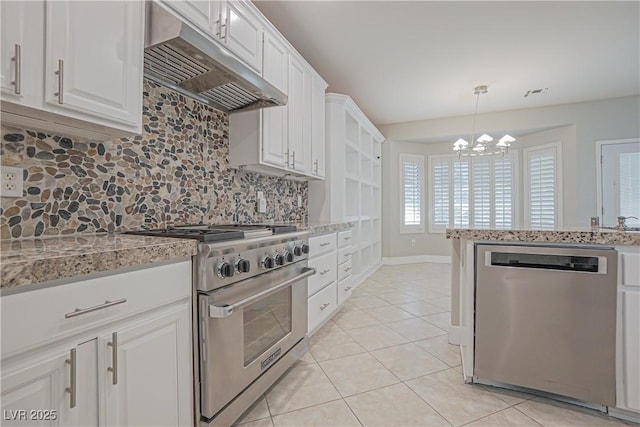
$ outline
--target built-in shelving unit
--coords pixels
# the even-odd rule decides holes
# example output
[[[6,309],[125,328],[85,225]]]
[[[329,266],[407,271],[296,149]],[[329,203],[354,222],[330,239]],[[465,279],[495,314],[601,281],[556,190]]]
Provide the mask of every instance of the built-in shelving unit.
[[[381,144],[385,139],[349,96],[331,93],[326,95],[326,145],[327,172],[324,182],[309,182],[309,216],[311,221],[325,222],[354,221],[352,252],[352,265],[354,282],[356,286],[365,278],[381,265]]]

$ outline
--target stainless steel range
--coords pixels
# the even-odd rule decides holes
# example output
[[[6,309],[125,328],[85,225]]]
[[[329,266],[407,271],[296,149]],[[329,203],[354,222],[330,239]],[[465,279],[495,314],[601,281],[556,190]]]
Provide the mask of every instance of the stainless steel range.
[[[309,347],[306,339],[307,321],[307,278],[316,272],[307,266],[308,248],[308,232],[298,232],[290,226],[203,226],[199,225],[165,230],[141,231],[135,233],[179,237],[197,238],[200,242],[194,264],[194,358],[196,410],[200,425],[230,425],[286,371]]]

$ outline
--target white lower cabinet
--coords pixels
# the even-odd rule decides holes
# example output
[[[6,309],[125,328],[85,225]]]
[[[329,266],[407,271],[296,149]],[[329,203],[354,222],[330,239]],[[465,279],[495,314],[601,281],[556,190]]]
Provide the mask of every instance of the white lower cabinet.
[[[308,331],[314,331],[330,317],[336,309],[337,305],[336,292],[337,294],[337,286],[335,282],[324,288],[308,299]]]
[[[617,349],[616,410],[626,411],[621,415],[630,415],[636,422],[640,417],[640,266],[640,247],[636,246],[616,247],[619,253],[618,272],[618,314]]]
[[[193,424],[191,320],[191,262],[184,262],[148,268],[2,297],[3,348],[2,367],[2,399],[3,425],[97,426],[102,425],[125,426],[180,426]],[[58,290],[63,296],[69,286],[76,291],[78,299],[97,300],[105,304],[77,307],[81,309],[105,306],[97,310],[88,310],[78,315],[68,316],[69,311],[64,302],[54,299]],[[68,323],[55,335],[42,339],[37,332],[37,325],[57,316]],[[98,293],[110,284],[123,302],[110,306]],[[27,340],[15,340],[16,334],[6,334],[8,323],[14,326],[29,323],[32,327],[26,329]],[[144,310],[129,311],[126,305],[135,301],[139,295],[146,295],[148,303]],[[29,310],[26,301],[30,302],[48,313]],[[174,291],[161,294],[153,291],[170,287]],[[128,291],[123,289],[122,284],[128,285]],[[84,323],[86,329],[79,328]]]

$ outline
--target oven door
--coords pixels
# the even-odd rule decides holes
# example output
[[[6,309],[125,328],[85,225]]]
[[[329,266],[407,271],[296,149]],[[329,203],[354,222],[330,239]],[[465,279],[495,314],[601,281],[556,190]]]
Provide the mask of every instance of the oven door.
[[[305,336],[307,328],[307,277],[315,273],[304,261],[239,282],[227,287],[199,296],[201,401],[201,414],[208,419],[212,418],[232,400]]]

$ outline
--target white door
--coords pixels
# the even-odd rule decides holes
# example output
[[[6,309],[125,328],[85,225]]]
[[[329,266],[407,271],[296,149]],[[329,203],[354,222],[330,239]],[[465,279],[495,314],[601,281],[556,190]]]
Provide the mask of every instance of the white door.
[[[71,358],[72,350],[75,354],[77,367],[77,349],[73,347],[59,347],[46,352],[33,352],[20,359],[19,363],[3,363],[2,378],[2,426],[42,426],[77,425],[78,401],[73,406],[71,401],[73,384],[71,376],[72,372]],[[80,397],[76,390],[76,400]]]
[[[637,139],[619,143],[601,144],[601,189],[602,199],[601,210],[602,220],[601,225],[608,226],[616,226],[618,216],[634,216],[640,219],[640,143]],[[639,219],[628,219],[625,223],[629,226],[639,227],[640,223]]]
[[[293,56],[290,57],[289,78],[288,109],[288,135],[289,167],[298,171],[304,172],[305,152],[304,154],[305,134],[305,69],[303,64]]]
[[[623,379],[622,392],[622,402],[618,401],[618,406],[636,411],[640,411],[640,386],[639,382],[640,374],[640,289],[636,287],[634,288],[629,287],[628,289],[622,289],[622,353],[622,360],[623,366],[622,370],[625,374]]]
[[[190,336],[190,310],[188,302],[183,302],[163,311],[148,315],[114,331],[100,339],[100,350],[102,363],[99,367],[99,376],[106,419],[103,424],[111,426],[175,426],[192,424],[192,367]]]
[[[48,1],[46,5],[46,15],[45,98],[50,110],[58,112],[65,111],[65,115],[82,119],[85,114],[137,129],[141,121],[144,12],[144,2],[132,1]]]
[[[228,48],[244,60],[244,61],[260,73],[262,64],[262,37],[263,29],[258,19],[239,1],[230,0],[223,3],[223,26],[221,30],[221,37],[223,41]]]
[[[287,160],[286,156],[288,136],[287,130],[288,108],[286,105],[279,107],[272,107],[262,110],[262,162],[282,167],[287,167]],[[288,93],[289,55],[287,49],[280,41],[266,32],[264,37],[263,76],[266,80],[284,93]]]
[[[0,6],[0,53],[1,57],[0,66],[0,83],[3,99],[29,106],[36,107],[41,105],[42,82],[43,68],[42,58],[44,46],[43,38],[44,18],[44,4],[40,1],[27,2],[19,1],[1,1]]]
[[[325,178],[325,94],[326,84],[320,79],[314,76],[312,81],[311,102],[311,146],[313,174],[318,177]]]

